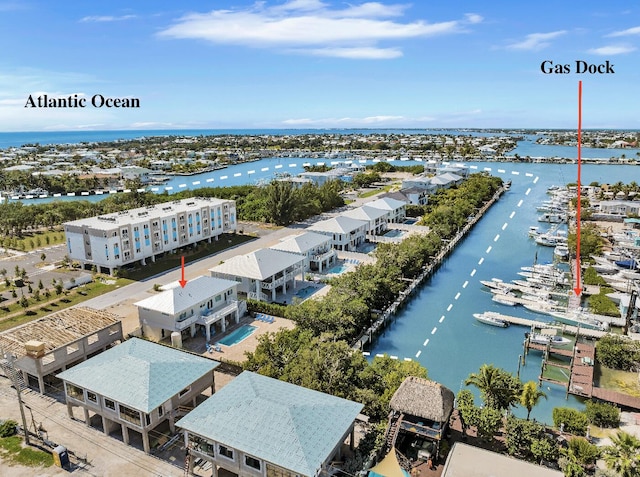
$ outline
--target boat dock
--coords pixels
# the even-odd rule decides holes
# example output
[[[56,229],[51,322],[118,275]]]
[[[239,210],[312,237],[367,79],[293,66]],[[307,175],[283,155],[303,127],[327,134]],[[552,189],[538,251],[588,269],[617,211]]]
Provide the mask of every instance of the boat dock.
[[[388,307],[380,312],[379,318],[368,328],[359,337],[352,345],[353,349],[363,350],[366,344],[373,342],[375,336],[383,330],[408,298],[416,292],[426,279],[430,278],[451,253],[455,250],[456,245],[465,238],[468,233],[483,216],[486,212],[501,196],[506,189],[500,188],[494,195],[467,223],[451,240],[444,242],[442,248],[429,264],[425,267],[418,277],[410,281],[405,290],[401,291],[395,301]]]
[[[492,313],[495,317],[505,321],[511,324],[537,329],[548,329],[552,328],[561,331],[563,334],[578,335],[594,338],[599,338],[607,334],[605,331],[594,330],[563,324],[558,324],[543,322],[535,320],[496,313]]]

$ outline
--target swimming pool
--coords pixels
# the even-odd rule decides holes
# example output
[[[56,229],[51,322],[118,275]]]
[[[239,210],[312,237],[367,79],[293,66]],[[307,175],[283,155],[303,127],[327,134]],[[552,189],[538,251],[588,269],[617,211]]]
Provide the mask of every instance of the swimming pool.
[[[307,287],[301,289],[295,293],[295,296],[299,298],[304,299],[308,297],[315,292],[315,287],[311,286],[307,286]]]
[[[342,265],[337,265],[331,268],[326,271],[327,274],[339,274],[343,273],[348,270],[349,266],[346,264],[340,264]]]
[[[394,238],[398,238],[404,236],[405,234],[406,233],[402,230],[396,229],[390,229],[386,234],[385,232],[384,237]]]
[[[239,343],[251,335],[257,328],[257,327],[250,325],[244,325],[234,331],[217,342],[218,343],[227,346],[231,346],[235,345]]]
[[[404,223],[409,225],[413,225],[417,223],[418,221],[418,219],[414,218],[408,218],[406,219],[405,219]]]

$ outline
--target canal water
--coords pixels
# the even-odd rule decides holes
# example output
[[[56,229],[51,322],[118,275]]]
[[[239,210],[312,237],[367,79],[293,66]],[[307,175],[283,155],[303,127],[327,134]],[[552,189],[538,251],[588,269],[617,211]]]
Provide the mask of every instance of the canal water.
[[[522,266],[530,266],[536,258],[538,263],[552,261],[552,248],[538,246],[528,236],[528,226],[538,225],[536,207],[549,197],[546,192],[548,187],[577,181],[577,165],[494,163],[479,164],[470,163],[479,170],[491,169],[491,173],[513,181],[512,187],[488,212],[433,276],[405,307],[371,349],[371,355],[386,353],[399,359],[415,359],[427,368],[430,378],[442,383],[456,393],[463,387],[463,381],[484,363],[492,364],[516,374],[526,328],[513,325],[505,329],[488,326],[477,322],[472,315],[479,312],[492,311],[544,321],[549,321],[548,317],[530,312],[521,307],[511,307],[495,303],[479,281],[499,278],[507,281],[520,278],[517,274]],[[552,408],[560,406],[582,407],[581,403],[572,396],[565,400],[565,388],[543,382],[543,390],[549,396],[532,411],[532,417],[544,422],[552,423]],[[628,181],[637,174],[637,166],[610,166],[582,165],[582,183]],[[537,381],[541,364],[541,353],[532,350],[520,372],[520,379]],[[517,410],[516,414],[526,416],[526,410]]]

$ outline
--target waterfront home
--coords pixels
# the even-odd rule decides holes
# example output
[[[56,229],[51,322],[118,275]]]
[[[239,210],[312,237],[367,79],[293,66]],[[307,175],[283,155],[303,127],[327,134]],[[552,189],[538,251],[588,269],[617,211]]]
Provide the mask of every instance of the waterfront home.
[[[168,336],[173,332],[187,333],[191,337],[195,336],[198,328],[204,329],[207,341],[217,332],[224,333],[228,325],[234,322],[237,324],[246,309],[246,303],[238,301],[237,296],[238,282],[209,276],[201,276],[188,281],[183,288],[178,282],[172,283],[169,288],[155,295],[134,303],[138,310],[138,316],[143,335],[157,341]]]
[[[417,205],[426,205],[428,202],[428,197],[429,193],[427,189],[420,188],[416,187],[411,187],[409,188],[404,188],[399,191],[386,193],[379,196],[379,197],[384,198],[388,197],[394,199],[405,202],[406,204]]]
[[[312,232],[305,232],[305,233],[289,237],[270,247],[272,249],[303,255],[305,259],[304,265],[305,271],[317,271],[321,273],[334,265],[337,260],[337,253],[332,247],[332,239],[326,235]]]
[[[640,201],[620,200],[612,200],[608,201],[602,201],[598,203],[598,213],[612,215],[623,217],[640,215]]]
[[[391,197],[383,197],[381,198],[366,204],[367,206],[383,210],[387,213],[385,217],[387,223],[403,223],[406,217],[406,207],[407,203],[404,201],[395,199]]]
[[[453,392],[441,384],[427,379],[412,376],[406,378],[393,395],[390,402],[391,414],[391,424],[387,441],[409,458],[415,460],[433,458],[435,461],[439,453],[440,443],[445,437],[450,417],[453,411],[454,397]]]
[[[287,287],[295,289],[297,275],[303,276],[305,269],[305,257],[299,254],[267,248],[254,251],[248,254],[235,256],[210,269],[211,276],[231,280],[238,282],[238,291],[245,293],[248,298],[261,301],[276,302],[278,290],[283,294],[287,293]]]
[[[92,417],[99,415],[103,432],[107,435],[120,428],[123,442],[128,446],[133,433],[141,435],[143,448],[146,453],[151,453],[150,433],[163,422],[168,420],[170,432],[175,432],[174,420],[180,407],[195,406],[197,397],[208,388],[214,393],[214,369],[220,364],[216,361],[191,354],[166,346],[137,338],[133,338],[61,373],[57,377],[63,380],[68,414],[74,420],[73,407],[82,408],[86,425],[91,426]]]
[[[65,309],[0,333],[0,349],[13,365],[5,361],[0,361],[5,375],[19,384],[33,388],[44,394],[46,390],[46,385],[51,384],[53,375],[87,359],[91,355],[105,350],[114,343],[123,339],[121,318],[111,313],[86,307]]]
[[[384,232],[387,228],[388,211],[380,208],[373,207],[367,204],[341,213],[341,216],[366,221],[367,224],[366,229],[366,233],[370,235],[378,235]]]
[[[353,449],[354,441],[354,422],[363,408],[362,404],[333,396],[247,371],[245,371],[175,424],[184,431],[185,444],[192,453],[188,474],[192,475],[194,459],[201,459],[212,464],[212,476],[225,475],[251,476],[310,477],[330,474],[332,461],[341,460],[342,446],[347,442]]]
[[[307,179],[311,181],[318,186],[321,186],[328,182],[332,180],[340,180],[348,183],[352,179],[350,171],[344,168],[335,168],[324,172],[304,172],[299,174],[300,177]]]
[[[342,216],[338,216],[333,218],[317,222],[307,228],[308,231],[315,232],[326,235],[332,238],[332,244],[333,248],[339,251],[355,251],[358,246],[365,242],[365,239],[368,222],[364,220],[360,220],[349,217]]]
[[[203,241],[217,240],[221,234],[235,232],[236,228],[236,201],[211,198],[190,198],[175,201],[82,219],[64,223],[64,229],[67,240],[67,253],[71,259],[80,262],[83,268],[95,266],[99,272],[105,271],[111,274],[119,267],[139,261],[144,266],[148,258],[155,262],[156,256]]]
[[[425,191],[428,194],[433,194],[437,189],[436,185],[433,184],[431,180],[432,178],[426,175],[419,175],[403,180],[402,183],[402,190],[406,189],[415,188]]]
[[[463,182],[464,178],[456,174],[450,172],[446,172],[448,173],[441,174],[431,178],[431,183],[438,189],[448,189],[452,187],[460,184]]]

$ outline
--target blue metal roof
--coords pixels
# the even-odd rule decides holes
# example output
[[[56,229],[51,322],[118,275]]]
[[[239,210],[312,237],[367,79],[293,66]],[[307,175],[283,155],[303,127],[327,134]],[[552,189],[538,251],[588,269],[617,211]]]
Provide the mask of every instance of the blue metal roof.
[[[177,426],[205,438],[234,448],[257,458],[305,476],[314,476],[346,434],[363,407],[361,404],[250,372],[245,371],[178,422]]]
[[[179,350],[141,339],[132,338],[57,375],[61,379],[116,401],[134,409],[148,413],[156,408],[206,374],[212,372],[220,363],[210,359],[183,352]]]

